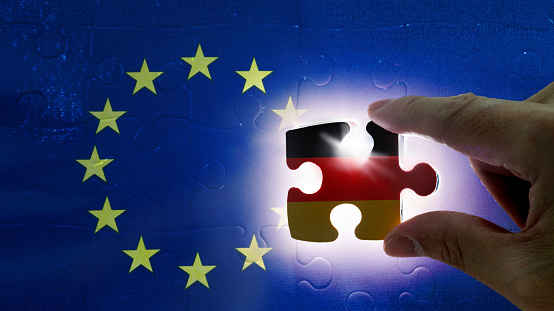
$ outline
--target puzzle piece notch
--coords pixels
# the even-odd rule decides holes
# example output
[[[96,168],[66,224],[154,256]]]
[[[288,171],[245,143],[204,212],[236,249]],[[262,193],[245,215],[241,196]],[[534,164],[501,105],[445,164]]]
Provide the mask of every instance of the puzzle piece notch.
[[[138,132],[134,133],[139,124],[135,118],[129,117],[123,117],[117,120],[121,135],[104,131],[93,137],[102,158],[108,157],[115,159],[105,170],[107,182],[100,181],[95,178],[85,182],[90,193],[103,193],[107,190],[111,190],[114,195],[114,200],[121,197],[121,193],[126,193],[129,201],[132,197],[142,205],[147,206],[141,214],[134,218],[138,209],[129,210],[120,216],[122,221],[129,218],[127,229],[122,226],[121,230],[128,230],[129,227],[146,227],[150,232],[159,233],[168,233],[184,231],[190,229],[190,209],[192,194],[196,188],[201,187],[212,193],[223,186],[225,179],[225,169],[222,163],[214,158],[195,166],[192,160],[190,122],[175,118],[164,118],[155,120],[153,126],[154,130],[143,132],[153,134],[145,143],[151,142],[157,147],[153,152],[132,151],[136,149],[135,139]],[[162,192],[158,186],[147,183],[141,183],[130,186],[133,180],[144,178],[155,180],[163,180],[171,186],[165,186]],[[96,211],[102,207],[96,201],[87,209]],[[114,209],[126,209],[124,203],[118,204],[113,201]],[[93,133],[98,123],[91,121],[89,132]],[[94,217],[88,217],[92,226],[96,225]],[[122,101],[120,110],[127,110]],[[121,170],[125,167],[134,168],[130,170]],[[118,161],[119,165],[115,166]]]
[[[299,282],[296,294],[297,307],[301,309],[328,310],[337,310],[351,307],[355,310],[365,310],[370,307],[380,310],[400,310],[399,306],[407,305],[414,300],[400,301],[399,297],[403,295],[415,298],[418,304],[434,302],[437,285],[436,276],[427,267],[419,267],[409,274],[401,273],[395,269],[395,259],[389,257],[383,252],[381,243],[377,242],[354,239],[344,239],[343,228],[340,228],[340,237],[335,243],[312,243],[297,241],[297,254],[299,262],[305,262],[321,256],[329,261],[333,274],[332,282],[324,289],[317,289],[305,282]]]
[[[382,251],[382,243],[378,241],[365,241],[357,239],[354,235],[354,225],[361,219],[361,214],[355,206],[344,204],[335,207],[332,216],[333,224],[339,231],[339,237],[334,243],[313,243],[297,241],[296,253],[299,263],[308,262],[314,258],[322,257],[329,261],[333,274],[330,285],[322,289],[318,289],[301,282],[296,293],[298,307],[302,309],[309,309],[313,306],[320,310],[336,310],[351,307],[355,310],[366,310],[365,308],[373,307],[378,310],[399,310],[399,297],[404,293],[408,293],[420,302],[427,302],[434,298],[437,284],[434,273],[426,267],[418,267],[410,273],[406,274],[396,269],[396,258],[389,257]],[[371,298],[364,293],[370,294]]]
[[[404,188],[410,188],[421,196],[430,195],[437,187],[437,173],[427,164],[418,164],[409,172],[402,171],[398,163],[398,139],[396,134],[384,130],[372,123],[368,123],[366,129],[374,138],[374,148],[372,154],[366,162],[361,165],[352,157],[340,157],[340,144],[351,128],[346,122],[338,122],[319,125],[288,131],[286,135],[287,145],[287,164],[290,169],[297,170],[304,162],[312,162],[319,166],[323,174],[322,186],[316,193],[307,195],[297,188],[290,188],[287,203],[288,219],[292,237],[299,240],[318,242],[329,242],[338,238],[338,232],[331,224],[329,215],[335,206],[345,203],[355,204],[362,212],[362,220],[356,229],[356,237],[365,240],[382,240],[390,230],[401,222],[400,193]]]
[[[482,44],[482,40],[483,34],[479,24],[472,27],[463,27],[456,33],[452,37],[449,42],[449,45],[453,53],[461,57],[468,57],[476,53],[480,48]]]
[[[295,308],[295,302],[292,298],[295,294],[297,284],[305,284],[310,288],[317,290],[323,290],[330,285],[334,277],[334,273],[330,264],[324,257],[318,256],[306,261],[299,261],[297,257],[297,249],[298,241],[291,238],[288,228],[284,227],[277,229],[276,226],[265,226],[260,231],[260,237],[266,243],[267,247],[273,248],[271,252],[263,258],[272,284],[272,296],[273,300],[266,304],[276,310],[290,310]]]
[[[380,60],[375,67],[371,70],[371,78],[374,85],[382,89],[388,88],[392,86],[400,80],[399,68],[397,68],[401,66],[388,59]]]
[[[109,59],[99,60],[98,64],[92,64],[87,56],[90,52],[91,31],[87,27],[77,26],[62,26],[50,28],[36,25],[5,25],[0,29],[2,33],[0,53],[2,57],[2,63],[9,64],[1,80],[9,92],[5,95],[7,103],[2,110],[3,114],[14,118],[0,118],[0,125],[20,125],[26,121],[38,121],[43,128],[41,132],[52,134],[51,139],[56,139],[62,131],[70,132],[69,127],[86,123],[85,102],[82,95],[87,79],[97,79],[107,85],[117,82],[121,73],[121,67],[115,59]],[[30,114],[19,104],[14,104],[17,100],[21,102],[22,94],[37,94],[35,98],[42,97],[41,103],[44,108],[39,106]],[[76,137],[72,135],[64,134],[71,139]],[[38,103],[39,99],[32,99]]]
[[[515,60],[511,60],[512,67],[514,72],[522,79],[526,81],[533,81],[539,78],[541,74],[542,65],[541,64],[541,57],[537,54],[531,51],[525,51],[519,55]]]
[[[0,232],[3,236],[10,237],[8,242],[5,238],[0,244],[6,255],[2,258],[0,271],[4,276],[1,282],[3,290],[0,294],[0,310],[13,310],[20,309],[24,306],[29,309],[68,309],[75,310],[82,304],[83,294],[79,288],[61,284],[72,279],[66,277],[72,275],[66,271],[79,271],[83,268],[85,255],[84,226],[54,226],[42,224],[39,220],[29,220],[22,224],[10,226],[0,226]],[[39,199],[43,196],[35,196]]]
[[[372,310],[376,309],[375,308],[375,303],[373,297],[369,293],[362,291],[356,291],[348,295],[346,302],[346,311]]]

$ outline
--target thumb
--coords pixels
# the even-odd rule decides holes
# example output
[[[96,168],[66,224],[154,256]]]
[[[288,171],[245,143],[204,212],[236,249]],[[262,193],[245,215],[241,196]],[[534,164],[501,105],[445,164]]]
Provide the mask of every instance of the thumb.
[[[401,223],[390,232],[384,241],[384,250],[388,255],[396,257],[419,257],[426,256],[445,263],[463,271],[500,293],[505,294],[509,291],[510,279],[511,274],[507,267],[511,266],[504,258],[511,258],[513,243],[510,239],[512,235],[506,230],[484,219],[463,213],[446,211],[439,211],[422,214]]]

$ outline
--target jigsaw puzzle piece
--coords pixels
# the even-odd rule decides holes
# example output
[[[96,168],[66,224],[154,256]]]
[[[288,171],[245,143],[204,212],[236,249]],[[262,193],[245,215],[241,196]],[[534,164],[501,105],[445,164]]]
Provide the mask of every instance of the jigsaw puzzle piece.
[[[483,43],[483,38],[486,38],[486,35],[483,31],[482,24],[475,24],[477,25],[461,27],[458,31],[453,31],[449,41],[449,45],[453,53],[461,57],[468,57],[478,52],[481,47]]]
[[[500,295],[488,287],[461,271],[434,260],[427,258],[398,258],[398,270],[407,276],[420,267],[425,267],[435,276],[436,288],[432,301],[428,301],[424,304],[420,303],[418,298],[408,293],[402,295],[400,301],[401,305],[417,306],[421,309],[447,309],[459,307],[467,302],[465,298],[470,297],[473,302],[485,310],[489,309],[510,310],[513,305]],[[462,288],[459,284],[465,284]]]
[[[239,306],[249,309],[263,309],[265,299],[260,299],[261,292],[265,292],[265,271],[252,271],[248,270],[240,271],[245,261],[237,255],[236,247],[241,247],[239,241],[246,231],[240,227],[209,228],[192,230],[189,243],[189,251],[184,259],[179,262],[179,266],[191,266],[198,254],[203,265],[215,266],[206,276],[207,285],[196,282],[182,288],[184,292],[182,296],[185,309],[215,309],[218,301],[225,300],[229,306]],[[181,270],[179,275],[187,285],[190,279],[188,274]],[[248,288],[249,284],[258,284],[256,288]],[[244,279],[249,279],[246,284]],[[264,261],[268,257],[264,256]]]
[[[0,29],[2,36],[0,36],[0,51],[2,58],[0,61],[4,68],[4,72],[0,77],[0,83],[5,86],[3,97],[3,104],[0,109],[0,126],[4,127],[21,125],[24,121],[26,117],[19,102],[20,96],[30,92],[25,87],[26,82],[32,74],[34,65],[39,59],[35,53],[33,46],[41,28],[36,26],[28,25],[17,26],[9,25],[2,25]],[[38,112],[35,116],[42,118],[42,114]],[[45,101],[41,104],[46,108]]]
[[[407,275],[396,269],[396,259],[387,256],[382,250],[382,244],[378,242],[358,240],[354,234],[354,227],[361,219],[361,213],[354,205],[341,205],[333,211],[331,217],[333,224],[340,232],[339,238],[334,243],[313,243],[297,241],[297,260],[301,263],[305,263],[317,258],[324,258],[329,262],[332,272],[331,284],[321,289],[315,288],[306,282],[299,282],[295,297],[296,308],[301,309],[314,310],[321,309],[330,310],[343,309],[349,307],[373,307],[380,310],[399,310],[400,304],[398,297],[405,293],[409,293],[420,301],[431,301],[437,288],[434,274],[426,267],[419,267]]]
[[[433,296],[435,287],[433,278],[425,268],[420,268],[414,275],[406,276],[399,275],[383,277],[379,275],[372,279],[369,273],[361,272],[365,277],[365,283],[358,279],[343,279],[339,277],[333,280],[329,290],[319,290],[312,288],[307,282],[300,282],[296,294],[296,308],[304,310],[335,310],[340,309],[357,310],[429,310],[433,304],[429,301]],[[417,293],[415,296],[408,292],[403,292],[406,288]],[[333,275],[343,273],[343,269],[333,271]],[[378,283],[380,287],[366,285],[371,282]],[[324,299],[332,292],[335,296],[330,299]],[[372,295],[367,291],[373,291]],[[331,265],[335,267],[339,265]]]
[[[84,226],[56,226],[43,224],[38,220],[31,220],[21,224],[9,226],[0,226],[0,235],[9,238],[0,240],[0,246],[3,250],[3,255],[1,259],[0,271],[4,276],[0,282],[2,289],[0,296],[0,308],[5,309],[19,309],[24,306],[34,309],[62,306],[77,308],[82,305],[82,292],[79,296],[80,288],[69,288],[62,285],[66,278],[58,278],[53,272],[57,271],[56,267],[62,265],[72,271],[82,271],[85,261]]]
[[[131,107],[141,107],[141,109],[128,109],[128,115],[136,118],[140,123],[140,127],[136,134],[136,145],[142,151],[154,151],[157,147],[157,142],[152,142],[151,137],[156,137],[155,120],[162,118],[175,118],[186,119],[190,114],[190,97],[186,88],[175,88],[173,80],[164,78],[164,81],[169,81],[171,85],[159,88],[159,80],[167,73],[163,70],[169,69],[168,76],[175,77],[178,70],[170,64],[177,62],[183,55],[180,51],[188,40],[187,34],[175,29],[161,29],[155,28],[150,25],[136,25],[117,32],[109,28],[98,28],[94,29],[91,41],[91,49],[95,52],[90,55],[92,63],[101,64],[107,60],[117,63],[122,76],[119,82],[108,88],[102,83],[94,81],[89,84],[88,97],[103,103],[108,97],[118,103],[132,103]],[[130,75],[146,69],[145,64],[148,68],[148,71],[158,73],[149,86],[142,85]],[[149,38],[147,45],[163,47],[163,49],[144,49],[144,42],[137,40],[125,40],[130,37],[140,38],[145,37]],[[156,104],[152,104],[152,100],[164,99]],[[186,38],[183,40],[175,40],[175,38]],[[166,93],[160,94],[168,90],[171,94]],[[192,47],[192,40],[188,41]]]
[[[331,211],[335,206],[345,203],[350,203],[358,206],[362,213],[362,221],[356,229],[357,238],[367,240],[380,240],[401,221],[400,192],[409,187],[421,196],[429,195],[435,190],[437,183],[436,173],[428,164],[419,164],[409,172],[405,172],[399,167],[398,148],[398,135],[384,130],[373,123],[368,123],[366,129],[374,139],[374,145],[371,157],[363,164],[358,163],[355,157],[341,156],[340,145],[350,130],[348,123],[331,123],[287,131],[287,165],[294,170],[307,161],[319,166],[323,174],[323,181],[321,187],[316,193],[307,195],[297,188],[292,188],[289,192],[287,202],[287,210],[292,237],[296,239],[315,242],[326,242],[336,240],[337,232],[331,225],[329,217]]]
[[[299,54],[291,55],[291,59],[295,62],[293,66],[297,69],[296,75],[290,75],[290,81],[295,83],[292,93],[286,92],[278,99],[268,101],[264,101],[264,106],[261,115],[256,119],[256,124],[260,129],[276,130],[280,130],[301,124],[306,124],[308,115],[315,122],[321,122],[320,115],[321,111],[330,111],[327,109],[323,109],[326,96],[333,92],[328,89],[328,86],[334,83],[336,70],[336,65],[337,58],[326,50],[330,46],[327,42],[331,37],[318,37],[314,39],[313,36],[307,36],[305,28],[299,28],[298,35],[300,39],[298,44]],[[296,120],[289,121],[289,124],[283,123],[283,119],[278,117],[276,113],[272,113],[268,110],[276,111],[281,110],[286,106],[289,110],[288,102],[296,109],[300,109],[297,113]],[[316,94],[321,96],[307,101],[302,97],[302,92],[304,88],[308,88]],[[309,111],[309,115],[300,114],[300,111]],[[331,120],[336,121],[336,112]],[[297,119],[302,115],[302,119]]]
[[[136,197],[122,204],[115,205],[121,200],[114,199],[114,209],[126,209],[116,220],[118,227],[122,229],[118,233],[107,227],[95,232],[94,227],[87,229],[87,249],[86,266],[82,273],[76,275],[77,283],[83,290],[86,298],[85,307],[100,310],[109,309],[116,305],[123,305],[132,304],[134,300],[128,295],[137,295],[145,308],[154,308],[156,304],[160,304],[160,299],[164,300],[163,304],[172,309],[179,307],[175,298],[183,287],[179,288],[180,282],[177,263],[186,257],[188,250],[189,231],[158,233],[150,231],[148,227],[150,220],[156,209],[154,202],[145,197]],[[140,238],[142,239],[146,250],[157,250],[147,261],[150,265],[151,271],[145,266],[139,265],[133,268],[134,259],[127,255],[123,250],[137,250]]]
[[[199,187],[206,187],[207,191],[215,192],[224,186],[226,172],[223,163],[213,158],[197,167],[193,161],[192,150],[191,123],[178,119],[167,118],[156,121],[156,128],[161,138],[159,149],[152,153],[143,153],[138,156],[147,158],[145,163],[151,163],[148,169],[152,169],[152,163],[158,163],[159,167],[155,171],[161,180],[167,180],[163,189],[144,190],[156,203],[156,212],[152,217],[149,228],[156,232],[171,232],[189,229],[196,224],[191,221],[192,211],[191,207],[192,201],[192,193]],[[178,165],[166,165],[169,163],[175,163]],[[172,185],[168,189],[167,185]]]
[[[363,291],[355,291],[348,295],[346,302],[346,311],[353,311],[374,310],[375,308],[375,303],[373,298],[370,294]]]
[[[310,114],[303,117],[303,123],[335,122],[338,114],[342,120],[360,120],[360,111],[365,110],[370,102],[384,98],[395,98],[407,95],[446,96],[470,92],[493,98],[514,98],[514,94],[533,94],[533,90],[550,82],[539,72],[544,72],[544,58],[552,52],[551,47],[539,44],[552,39],[552,31],[532,31],[515,29],[492,23],[482,23],[472,27],[471,38],[459,33],[459,25],[449,23],[438,28],[432,24],[412,24],[400,27],[385,28],[357,27],[350,25],[333,30],[301,29],[301,51],[316,50],[334,61],[332,80],[323,88],[318,88],[305,81],[300,82],[298,99],[295,103],[300,108],[309,110]],[[436,42],[451,50],[441,54],[441,58],[428,61],[428,56],[436,52]],[[514,47],[504,51],[503,57],[498,57],[498,47],[510,46]],[[501,88],[486,88],[492,78]],[[513,37],[522,38],[526,42],[508,43]],[[351,44],[350,38],[361,38],[356,44]],[[348,102],[337,112],[336,105]],[[495,64],[491,68],[491,58]],[[432,38],[425,34],[433,33]]]
[[[276,136],[274,132],[262,131],[255,126],[254,121],[261,109],[259,101],[251,97],[247,97],[237,105],[236,112],[242,125],[234,129],[214,129],[192,124],[192,163],[199,168],[214,161],[219,161],[225,169],[225,179],[222,187],[214,191],[202,186],[196,187],[193,194],[192,213],[192,225],[196,228],[241,226],[245,231],[243,243],[249,243],[253,235],[259,233],[261,228],[268,223],[262,220],[272,221],[274,213],[268,208],[271,204],[278,206],[283,200],[279,195],[280,191],[286,191],[286,184],[274,181],[282,180],[285,166],[283,162],[279,160],[284,152],[284,144],[276,144]],[[274,166],[267,163],[281,163],[283,164]]]
[[[215,160],[209,161],[199,168],[192,163],[191,140],[191,130],[190,123],[180,119],[165,118],[155,121],[155,135],[149,138],[155,142],[149,143],[147,139],[145,144],[156,144],[156,150],[149,152],[142,152],[136,149],[136,141],[133,140],[140,125],[135,118],[124,116],[118,119],[119,135],[112,131],[103,131],[94,136],[93,144],[98,146],[99,153],[104,157],[115,159],[104,169],[107,182],[96,180],[86,181],[88,193],[97,195],[101,199],[89,200],[88,210],[100,210],[107,189],[108,195],[115,194],[121,199],[130,200],[135,197],[144,197],[151,201],[154,208],[151,215],[144,215],[148,221],[144,226],[151,232],[164,233],[178,232],[190,229],[191,214],[191,202],[193,190],[197,185],[202,182],[213,190],[218,189],[223,185],[225,170],[221,163]],[[155,186],[151,184],[151,180],[163,180],[163,183]],[[98,123],[94,121],[91,125],[92,134]],[[123,110],[128,103],[122,102],[119,109]],[[115,107],[119,102],[114,99],[111,104]],[[113,176],[115,170],[121,177]],[[110,167],[117,162],[118,166]]]
[[[532,81],[537,79],[540,77],[541,69],[541,57],[534,52],[530,51],[525,51],[520,54],[517,58],[512,61],[513,63],[514,72],[522,79],[526,81]]]
[[[126,143],[128,138],[133,145],[132,148],[137,151],[144,152],[154,151],[159,147],[160,139],[155,127],[155,117],[147,116],[136,109],[136,103],[134,99],[130,100],[129,94],[121,90],[122,82],[116,83],[112,85],[107,85],[98,79],[90,79],[87,84],[87,96],[86,98],[88,111],[103,111],[108,99],[114,111],[125,111],[124,115],[117,119],[117,125],[121,122],[133,122],[133,124],[129,124],[124,130],[120,129],[120,132]],[[95,138],[104,138],[103,142],[110,144],[116,144],[109,138],[118,137],[116,133],[109,128],[94,135]],[[92,134],[96,133],[99,120],[89,113],[86,119],[91,120],[90,130]],[[149,110],[151,114],[156,114],[155,108],[150,105],[144,110]]]
[[[3,176],[4,176],[0,198],[1,203],[4,207],[0,212],[0,224],[16,224],[24,222],[30,212],[32,216],[36,211],[45,209],[47,205],[47,195],[42,191],[33,187],[36,182],[24,177],[21,170],[27,170],[33,162],[22,164],[17,152],[27,152],[36,150],[36,144],[42,140],[42,133],[32,129],[36,127],[40,128],[40,116],[46,107],[46,103],[43,97],[37,94],[31,93],[21,95],[17,103],[17,111],[21,113],[21,122],[18,120],[9,126],[5,123],[0,128],[0,142],[4,146],[1,153],[3,160]],[[35,162],[34,166],[39,167],[41,165]],[[51,155],[46,153],[42,156],[47,157]],[[28,139],[31,143],[24,141]],[[36,205],[36,209],[32,207]]]
[[[124,255],[121,251],[125,249],[134,249],[139,239],[143,238],[144,242],[148,249],[160,249],[149,259],[153,271],[154,279],[160,286],[170,286],[179,280],[177,268],[179,262],[184,259],[188,251],[189,231],[152,232],[149,228],[156,214],[156,208],[151,200],[145,197],[137,197],[123,204],[116,195],[111,201],[114,209],[126,209],[123,213],[116,218],[118,232],[107,227],[95,232],[94,226],[88,229],[87,248],[88,252],[87,263],[87,274],[82,276],[83,282],[82,286],[87,289],[89,294],[100,297],[105,294],[104,290],[109,290],[109,286],[97,286],[97,278],[101,275],[105,275],[101,278],[112,278],[108,274],[123,272],[129,273],[129,268],[132,260]],[[130,283],[125,283],[126,277],[117,282],[123,283],[117,290],[122,294],[124,286],[131,286]],[[102,303],[108,303],[105,299]]]
[[[41,123],[39,116],[45,104],[43,97],[33,93],[29,93],[20,97],[20,104],[25,112],[25,122],[16,127],[3,128],[0,138],[2,144],[3,172],[2,188],[0,196],[5,207],[0,215],[0,224],[17,224],[32,222],[61,226],[82,225],[83,221],[82,215],[76,212],[76,206],[82,205],[83,191],[81,184],[84,173],[75,160],[92,150],[86,151],[87,147],[78,140],[86,138],[86,126],[80,125],[66,128],[48,127]]]
[[[507,70],[503,73],[507,76],[507,86],[504,92],[508,98],[513,98],[517,100],[523,100],[535,93],[543,85],[547,85],[553,79],[548,74],[552,68],[552,64],[546,60],[554,51],[553,47],[547,44],[540,44],[540,42],[548,42],[554,39],[554,28],[549,31],[540,32],[511,29],[507,27],[503,27],[495,34],[493,44],[502,44],[507,41],[509,36],[515,36],[521,39],[514,46],[514,50],[510,49],[504,69]],[[492,55],[490,48],[488,56]]]
[[[263,258],[266,265],[268,274],[270,275],[271,299],[267,304],[282,310],[295,308],[294,300],[289,299],[295,295],[297,285],[301,282],[308,282],[312,288],[323,289],[331,283],[333,275],[330,264],[326,259],[319,257],[313,259],[308,262],[302,263],[298,261],[296,253],[297,247],[297,242],[291,238],[287,227],[278,228],[274,226],[266,226],[261,229],[260,236],[266,243],[268,247],[272,247],[272,255]]]
[[[325,87],[319,87],[322,79],[310,78],[299,80],[297,106],[302,109],[307,109],[311,113],[303,118],[304,124],[328,122],[334,122],[338,120],[355,120],[362,123],[359,111],[366,110],[368,103],[374,100],[385,98],[395,98],[407,95],[409,86],[415,87],[422,82],[415,78],[413,72],[405,65],[404,61],[391,52],[400,49],[404,42],[396,42],[389,40],[383,42],[382,37],[389,37],[402,36],[402,34],[388,34],[393,30],[383,31],[375,31],[363,30],[363,35],[352,29],[315,30],[301,28],[301,52],[302,58],[308,61],[324,58],[331,60],[333,72],[331,78],[324,83]],[[365,39],[356,45],[351,45],[346,38],[362,35]],[[347,54],[337,50],[336,46],[342,46],[347,50]],[[338,104],[342,105],[340,111],[335,110]],[[313,51],[317,51],[319,56],[314,55]],[[387,48],[383,44],[393,46]]]
[[[253,96],[263,104],[261,118],[255,122],[260,129],[278,129],[281,119],[269,109],[283,109],[288,99],[298,93],[298,80],[308,78],[321,87],[331,80],[333,63],[329,58],[319,55],[299,56],[299,38],[300,32],[297,27],[288,27],[251,24],[246,13],[242,12],[228,25],[217,25],[191,29],[185,28],[170,31],[177,32],[177,36],[189,40],[172,49],[174,55],[168,55],[163,67],[172,70],[167,74],[178,78],[172,79],[164,77],[165,73],[156,80],[160,88],[173,96],[179,107],[190,107],[190,111],[186,111],[180,117],[193,123],[210,128],[222,129],[239,127],[241,122],[236,112],[236,106],[247,96]],[[180,58],[185,57],[194,57],[201,46],[204,57],[217,57],[207,66],[209,73],[191,72],[191,66]],[[236,72],[248,72],[255,62],[258,70],[268,73],[260,82],[248,85],[253,82],[241,76]],[[181,91],[183,95],[178,96],[173,91]],[[283,66],[283,60],[287,61],[287,66]],[[278,31],[280,36],[273,36]],[[236,40],[239,35],[243,40]],[[234,29],[231,34],[228,29]],[[245,40],[250,44],[244,44]]]
[[[44,98],[44,109],[33,111],[33,115],[42,126],[48,128],[57,128],[58,133],[62,130],[77,125],[84,124],[86,119],[85,102],[85,92],[87,81],[92,78],[96,78],[107,84],[112,83],[117,75],[117,64],[109,60],[101,60],[97,66],[89,62],[89,57],[91,32],[87,27],[75,26],[64,26],[55,31],[38,26],[28,25],[19,26],[5,25],[1,29],[3,35],[1,39],[4,44],[0,44],[4,62],[11,64],[5,67],[5,76],[3,83],[11,93],[6,94],[7,105],[3,105],[6,110],[3,115],[10,116],[11,120],[1,123],[12,126],[21,125],[25,120],[25,115],[21,111],[22,107],[18,107],[16,103],[22,94],[35,94]]]
[[[46,126],[57,127],[65,127],[85,123],[86,115],[84,102],[87,79],[93,78],[94,71],[89,61],[88,55],[91,33],[89,28],[77,26],[65,26],[60,29],[59,40],[53,39],[53,42],[38,46],[39,58],[35,58],[31,68],[33,73],[29,75],[24,85],[24,89],[36,91],[44,96],[49,104],[43,117],[43,121]]]

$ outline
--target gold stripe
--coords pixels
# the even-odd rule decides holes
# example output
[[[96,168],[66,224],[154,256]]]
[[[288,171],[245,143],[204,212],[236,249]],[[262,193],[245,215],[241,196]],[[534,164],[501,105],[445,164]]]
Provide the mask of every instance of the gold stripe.
[[[330,219],[330,214],[333,208],[341,204],[352,204],[358,207],[362,215],[362,219],[360,223],[356,228],[355,233],[358,238],[362,240],[383,240],[390,230],[400,223],[400,200],[372,200],[370,201],[333,201],[311,202],[288,202],[288,219],[291,236],[296,239],[300,240],[316,242],[329,242],[335,240],[338,236],[338,232],[332,225]]]

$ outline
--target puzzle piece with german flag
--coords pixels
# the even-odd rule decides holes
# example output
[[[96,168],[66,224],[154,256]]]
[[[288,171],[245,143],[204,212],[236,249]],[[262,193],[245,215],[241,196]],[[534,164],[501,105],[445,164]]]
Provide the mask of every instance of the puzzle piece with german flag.
[[[366,131],[372,136],[374,144],[371,154],[361,162],[358,157],[344,153],[341,149],[341,143],[350,131],[350,125],[344,121],[317,125],[291,130],[286,133],[287,166],[294,171],[307,161],[316,164],[321,170],[323,177],[320,189],[312,194],[306,194],[297,188],[291,188],[288,194],[287,209],[290,232],[293,239],[315,242],[330,242],[338,238],[338,232],[331,223],[330,214],[333,208],[341,204],[349,203],[358,207],[363,218],[355,230],[356,238],[363,240],[383,240],[390,230],[401,222],[401,201],[400,194],[403,189],[410,188],[422,197],[433,193],[438,185],[438,176],[430,165],[423,163],[418,164],[409,172],[404,171],[399,165],[398,135],[387,131],[371,122],[367,124]]]

